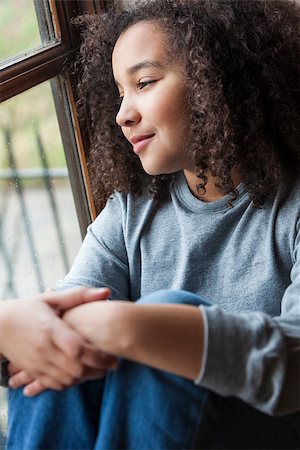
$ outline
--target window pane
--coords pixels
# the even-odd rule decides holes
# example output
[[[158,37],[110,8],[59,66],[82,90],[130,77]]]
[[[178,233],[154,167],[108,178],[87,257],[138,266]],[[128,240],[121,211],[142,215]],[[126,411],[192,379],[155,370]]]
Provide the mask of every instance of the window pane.
[[[0,60],[2,65],[4,61],[13,61],[16,57],[24,56],[31,51],[47,46],[50,43],[56,42],[57,38],[55,34],[51,12],[48,0],[1,0],[0,5],[0,27],[2,37],[0,41]]]
[[[55,285],[57,280],[66,274],[81,244],[81,237],[68,175],[51,89],[50,82],[46,82],[0,104],[0,268],[0,299],[19,297],[28,297]],[[0,389],[0,450],[6,428],[6,408],[5,391]]]
[[[0,208],[1,212],[0,231],[0,260],[4,270],[0,270],[0,298],[20,296],[25,297],[51,286],[68,271],[69,266],[78,250],[81,240],[62,144],[49,82],[46,82],[5,102],[0,105]]]

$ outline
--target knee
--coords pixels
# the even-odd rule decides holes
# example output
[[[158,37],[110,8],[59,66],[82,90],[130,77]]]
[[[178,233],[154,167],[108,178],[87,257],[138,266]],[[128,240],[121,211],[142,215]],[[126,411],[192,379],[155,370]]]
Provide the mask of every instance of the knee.
[[[159,290],[142,297],[136,303],[143,304],[186,304],[198,306],[201,305],[210,305],[209,301],[203,297],[187,291],[181,290]]]

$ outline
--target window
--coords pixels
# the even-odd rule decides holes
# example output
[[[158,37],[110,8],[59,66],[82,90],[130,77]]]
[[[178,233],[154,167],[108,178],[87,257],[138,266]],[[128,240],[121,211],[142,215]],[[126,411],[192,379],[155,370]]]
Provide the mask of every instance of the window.
[[[79,42],[78,32],[70,24],[70,19],[83,11],[96,12],[105,7],[105,1],[89,0],[2,0],[0,7],[0,24],[3,38],[0,43],[0,61],[1,75],[0,96],[1,100],[0,111],[0,206],[1,210],[0,225],[0,299],[29,296],[54,285],[57,280],[65,275],[80,246],[81,239],[95,213],[87,175],[84,150],[88,143],[81,135],[76,115],[74,96],[72,86],[74,82],[72,75],[63,70],[74,58]],[[0,449],[4,448],[6,429],[7,408],[4,390],[0,390]]]
[[[12,64],[19,58],[24,59],[24,55],[33,53],[50,45],[60,41],[60,31],[53,19],[53,6],[48,1],[16,0],[2,0],[0,21],[2,36],[9,36],[9,39],[3,39],[0,44],[0,59],[2,64],[7,64],[9,60]]]

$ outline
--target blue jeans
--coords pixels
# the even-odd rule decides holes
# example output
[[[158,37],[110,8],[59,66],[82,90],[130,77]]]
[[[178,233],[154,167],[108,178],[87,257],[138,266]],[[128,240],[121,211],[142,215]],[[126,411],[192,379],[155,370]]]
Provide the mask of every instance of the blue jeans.
[[[117,371],[110,372],[103,380],[87,382],[60,392],[48,391],[34,398],[23,397],[22,390],[9,390],[9,414],[7,448],[10,450],[65,449],[139,449],[181,449],[196,448],[196,440],[208,394],[206,390],[195,385],[192,381],[122,359]],[[174,303],[198,305],[202,304],[209,305],[207,300],[186,291],[159,291],[139,299],[138,303]]]

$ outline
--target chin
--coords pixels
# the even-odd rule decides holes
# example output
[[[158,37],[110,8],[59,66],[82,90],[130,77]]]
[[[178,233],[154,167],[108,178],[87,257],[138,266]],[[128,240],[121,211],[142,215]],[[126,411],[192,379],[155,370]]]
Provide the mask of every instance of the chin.
[[[148,175],[153,176],[161,175],[163,173],[162,171],[152,167],[147,166],[142,164],[144,170]]]
[[[153,176],[166,175],[172,173],[174,172],[158,171],[152,171],[148,170],[146,171],[145,169],[145,171],[148,175]]]
[[[142,164],[144,170],[148,175],[153,176],[165,175],[174,173],[178,171],[178,169],[176,170],[172,170],[167,168],[157,167],[149,166],[151,165]]]

